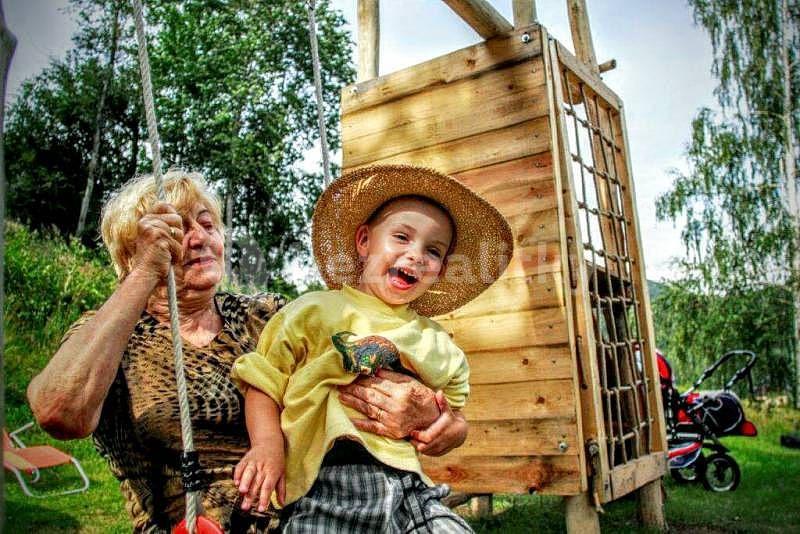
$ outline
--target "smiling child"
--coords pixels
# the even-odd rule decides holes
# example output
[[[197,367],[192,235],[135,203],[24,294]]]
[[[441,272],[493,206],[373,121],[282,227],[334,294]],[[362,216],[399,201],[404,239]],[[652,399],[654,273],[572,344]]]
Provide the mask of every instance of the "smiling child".
[[[417,451],[426,449],[416,433],[394,439],[359,430],[350,419],[358,413],[340,403],[336,389],[353,381],[359,373],[373,374],[381,367],[410,373],[437,392],[446,425],[455,425],[466,438],[467,424],[461,412],[469,393],[469,370],[465,356],[444,330],[429,317],[453,311],[479,294],[502,274],[513,247],[510,228],[496,209],[454,179],[429,169],[399,165],[365,167],[341,177],[322,194],[314,213],[312,239],[317,266],[331,290],[307,293],[285,307],[266,325],[256,351],[238,359],[232,375],[245,392],[245,413],[252,447],[237,466],[234,477],[243,496],[243,509],[258,503],[258,510],[265,511],[274,489],[277,505],[290,505],[284,517],[283,532],[319,531],[410,532],[423,529],[446,532],[472,532],[468,525],[439,501],[450,490],[434,485],[421,468]],[[448,263],[459,261],[457,273],[448,275]]]

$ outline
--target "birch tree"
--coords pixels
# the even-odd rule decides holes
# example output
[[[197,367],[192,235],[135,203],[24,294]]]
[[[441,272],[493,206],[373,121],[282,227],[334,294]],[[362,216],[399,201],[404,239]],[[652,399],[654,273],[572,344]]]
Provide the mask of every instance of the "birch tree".
[[[795,400],[800,403],[800,324],[800,219],[797,190],[799,84],[798,47],[798,27],[800,23],[800,5],[797,0],[689,0],[696,22],[708,31],[714,53],[712,72],[720,82],[715,93],[721,111],[700,110],[692,125],[692,137],[687,150],[689,172],[675,173],[672,190],[660,197],[656,205],[659,218],[684,222],[682,236],[688,255],[681,263],[687,280],[695,280],[694,289],[714,297],[757,291],[767,286],[787,287],[793,296],[785,306],[785,313],[793,318],[790,336],[794,367]]]

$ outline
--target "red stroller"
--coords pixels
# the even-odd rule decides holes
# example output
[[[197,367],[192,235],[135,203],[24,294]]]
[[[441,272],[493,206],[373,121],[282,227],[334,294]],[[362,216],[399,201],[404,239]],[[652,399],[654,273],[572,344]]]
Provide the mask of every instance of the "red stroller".
[[[701,480],[707,490],[722,492],[735,490],[739,483],[741,475],[739,465],[718,438],[734,435],[757,436],[757,430],[754,424],[746,419],[741,402],[731,388],[742,379],[747,378],[751,393],[753,389],[751,372],[756,359],[755,352],[743,350],[729,351],[703,372],[689,390],[681,394],[676,391],[671,367],[664,356],[657,350],[657,357],[668,439],[670,473],[677,482],[686,483]],[[724,385],[722,390],[699,392],[698,388],[725,363],[745,358],[745,362]],[[714,451],[706,457],[703,453],[703,449]]]

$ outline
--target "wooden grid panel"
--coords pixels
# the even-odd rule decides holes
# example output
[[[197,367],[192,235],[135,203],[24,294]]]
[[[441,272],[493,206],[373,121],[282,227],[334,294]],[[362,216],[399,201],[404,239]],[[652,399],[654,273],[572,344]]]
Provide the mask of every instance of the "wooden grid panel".
[[[627,148],[624,137],[624,125],[618,106],[603,97],[595,84],[559,61],[558,70],[563,131],[562,136],[565,163],[572,178],[570,191],[577,209],[574,215],[575,235],[580,236],[574,269],[582,269],[581,276],[572,276],[573,286],[578,278],[584,281],[588,297],[586,313],[591,313],[592,335],[599,382],[604,431],[601,436],[609,469],[626,465],[655,451],[663,451],[663,431],[651,358],[652,330],[645,287],[632,185],[629,179]]]

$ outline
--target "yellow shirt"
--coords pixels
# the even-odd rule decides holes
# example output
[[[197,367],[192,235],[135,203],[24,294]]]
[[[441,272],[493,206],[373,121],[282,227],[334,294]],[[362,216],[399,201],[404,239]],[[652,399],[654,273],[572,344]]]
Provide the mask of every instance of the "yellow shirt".
[[[333,346],[331,336],[344,330],[356,334],[355,339],[371,335],[380,335],[393,342],[399,350],[401,363],[431,389],[442,389],[452,408],[463,408],[469,393],[469,370],[465,355],[436,322],[415,312],[406,305],[390,306],[377,298],[346,286],[342,289],[309,293],[288,304],[270,320],[261,335],[256,351],[238,358],[232,369],[233,380],[241,387],[253,386],[266,393],[282,408],[281,425],[286,441],[286,503],[291,503],[306,494],[316,478],[324,456],[337,438],[348,437],[361,443],[378,460],[395,468],[418,473],[426,484],[433,484],[423,472],[414,447],[407,440],[397,440],[358,430],[349,419],[364,417],[339,402],[337,386],[351,383],[358,376],[344,370],[342,354]]]

